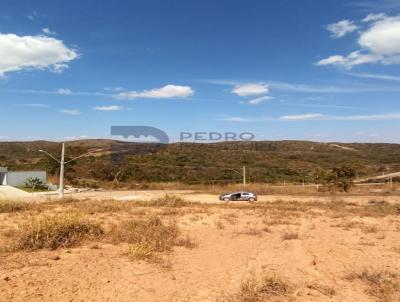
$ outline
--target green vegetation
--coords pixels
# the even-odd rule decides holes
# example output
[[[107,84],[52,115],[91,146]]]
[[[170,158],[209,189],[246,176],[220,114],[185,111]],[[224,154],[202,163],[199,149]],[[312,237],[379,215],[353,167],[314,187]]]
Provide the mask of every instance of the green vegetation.
[[[98,154],[81,159],[75,166],[68,165],[66,176],[67,181],[83,186],[95,187],[108,183],[117,186],[144,188],[143,182],[168,182],[218,184],[241,181],[240,175],[231,169],[239,170],[246,164],[249,182],[266,182],[270,183],[289,182],[311,182],[320,181],[325,177],[330,175],[346,181],[335,181],[343,190],[347,190],[349,182],[353,177],[346,171],[344,179],[341,171],[336,171],[344,166],[350,167],[360,177],[400,171],[400,144],[336,144],[299,141],[230,142],[207,144],[177,143],[168,145],[131,143],[106,140],[83,140],[68,143],[66,153],[71,158],[91,150],[100,149],[104,150]],[[0,142],[0,164],[14,170],[46,169],[50,175],[57,175],[59,167],[35,150],[44,149],[55,154],[60,153],[60,144],[38,140],[37,142]]]
[[[353,183],[352,182],[356,176],[356,171],[354,167],[347,165],[341,165],[343,166],[333,168],[329,173],[325,175],[325,179],[322,179],[323,181],[324,182],[337,187],[341,189],[345,192],[348,192],[350,188]]]
[[[30,177],[24,183],[25,188],[28,188],[34,190],[38,189],[42,189],[46,187],[45,186],[44,184],[39,178],[35,177],[36,178]]]

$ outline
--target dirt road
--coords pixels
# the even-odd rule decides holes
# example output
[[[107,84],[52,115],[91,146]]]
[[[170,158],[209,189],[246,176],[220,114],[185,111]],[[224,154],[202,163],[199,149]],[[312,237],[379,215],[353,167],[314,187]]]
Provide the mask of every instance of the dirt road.
[[[0,199],[16,199],[32,197],[32,194],[26,192],[13,187],[12,186],[0,185]]]

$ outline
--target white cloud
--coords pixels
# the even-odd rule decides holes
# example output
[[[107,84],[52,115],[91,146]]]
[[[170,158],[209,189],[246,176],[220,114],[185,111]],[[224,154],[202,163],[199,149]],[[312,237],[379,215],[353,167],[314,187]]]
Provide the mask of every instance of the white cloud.
[[[368,49],[375,54],[379,54],[384,56],[399,55],[400,53],[400,15],[395,17],[386,17],[374,23],[371,28],[361,34],[358,42],[363,48]]]
[[[335,65],[342,66],[346,68],[351,68],[354,66],[369,63],[396,64],[400,64],[400,16],[387,16],[383,14],[368,15],[364,20],[370,21],[370,26],[366,29],[360,32],[358,40],[361,49],[353,52],[346,56],[340,55],[334,55],[321,60],[316,64],[321,66],[328,65]]]
[[[400,81],[400,76],[395,76],[383,74],[379,74],[361,73],[349,73],[350,75],[361,78],[366,78],[382,80],[396,81]]]
[[[38,103],[25,103],[23,104],[16,104],[16,106],[30,107],[45,108],[49,108],[49,106],[44,104]]]
[[[388,114],[383,114],[363,115],[342,116],[332,116],[326,119],[331,120],[352,121],[367,121],[388,120],[400,120],[400,113],[390,113]]]
[[[106,91],[119,92],[120,92],[124,90],[124,88],[122,87],[117,86],[119,87],[108,87],[102,88]]]
[[[52,31],[48,28],[43,28],[42,31],[44,34],[49,35],[57,35],[57,33],[53,31]]]
[[[90,138],[86,135],[82,135],[78,136],[73,136],[63,137],[62,140],[67,140],[71,141],[76,140],[86,139]]]
[[[290,115],[285,115],[278,118],[262,117],[242,118],[244,117],[230,117],[219,119],[220,121],[233,122],[285,122],[318,121],[371,121],[396,120],[400,120],[400,113],[385,113],[381,114],[359,115],[335,116],[320,114],[322,113],[306,113],[308,114]]]
[[[49,69],[56,72],[60,72],[69,67],[67,63],[79,57],[76,51],[64,45],[63,41],[54,38],[43,36],[19,36],[15,34],[0,34],[0,76],[4,75],[5,73],[27,69]]]
[[[267,84],[263,83],[247,83],[249,84],[244,84],[236,85],[231,92],[239,96],[253,96],[260,95],[268,93],[269,89]]]
[[[33,10],[31,14],[26,16],[29,20],[33,21],[34,20],[39,16],[38,12],[34,11]]]
[[[314,120],[323,118],[325,115],[318,113],[312,113],[308,114],[294,115],[288,115],[282,116],[278,119],[280,120],[287,121],[299,121]]]
[[[219,121],[234,122],[247,122],[252,121],[251,119],[239,117],[229,117],[227,118],[223,118],[219,119]]]
[[[194,93],[193,89],[189,86],[171,85],[166,85],[166,86],[149,90],[145,90],[140,92],[134,91],[126,92],[122,92],[116,95],[116,98],[121,99],[133,99],[142,98],[155,99],[178,98],[183,98],[188,97],[193,95]]]
[[[367,15],[362,21],[364,22],[368,22],[381,20],[387,17],[387,15],[383,13],[379,13],[375,14],[376,13],[371,13]]]
[[[266,95],[267,96],[263,96],[249,100],[248,103],[252,105],[256,105],[271,99],[273,99],[273,97]]]
[[[69,89],[61,88],[57,90],[57,94],[64,95],[71,95],[74,93]]]
[[[331,36],[334,38],[340,38],[346,35],[347,34],[352,32],[358,29],[358,26],[354,24],[355,23],[349,20],[342,20],[338,22],[327,25],[327,29],[330,33],[331,31]]]
[[[61,113],[63,113],[69,115],[80,115],[81,113],[81,111],[74,109],[63,109],[58,111]]]
[[[328,58],[320,60],[320,61],[316,64],[320,66],[333,65],[340,65],[346,68],[351,68],[354,66],[363,64],[367,63],[371,63],[375,62],[379,60],[379,56],[372,54],[364,54],[359,51],[355,51],[346,56],[336,55],[328,57]]]
[[[93,108],[94,110],[101,111],[118,111],[122,109],[122,106],[118,106],[112,105],[110,106],[97,106]]]
[[[367,85],[363,84],[334,86],[332,85],[310,85],[306,84],[292,83],[273,81],[267,81],[267,86],[273,90],[286,91],[290,91],[306,93],[324,93],[322,94],[331,93],[348,93],[369,92],[392,91],[400,91],[400,87],[390,86],[384,86],[380,85],[378,86],[369,84]],[[237,81],[231,80],[227,81],[225,80],[211,79],[207,80],[201,80],[204,82],[217,85],[229,86],[236,85],[244,85]]]

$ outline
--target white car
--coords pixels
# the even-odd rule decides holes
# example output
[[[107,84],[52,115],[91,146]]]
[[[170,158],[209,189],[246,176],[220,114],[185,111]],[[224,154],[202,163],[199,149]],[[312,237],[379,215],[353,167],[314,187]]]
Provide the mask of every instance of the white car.
[[[224,193],[219,196],[219,199],[222,201],[248,201],[252,202],[257,201],[257,196],[255,193],[247,192],[236,192],[234,193]]]

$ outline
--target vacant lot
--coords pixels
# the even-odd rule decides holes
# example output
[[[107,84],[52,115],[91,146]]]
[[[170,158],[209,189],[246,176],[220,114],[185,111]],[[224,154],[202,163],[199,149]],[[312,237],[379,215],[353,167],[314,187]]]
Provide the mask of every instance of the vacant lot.
[[[14,201],[0,201],[0,301],[245,301],[400,301],[400,211],[394,199],[389,203],[378,197],[364,197],[363,202],[328,198],[296,200],[261,201],[255,204],[235,203],[224,204],[190,203],[191,200],[201,201],[202,195],[195,197],[189,194],[187,199],[171,195],[149,200],[122,200],[68,199],[62,202],[52,201],[28,204]]]

